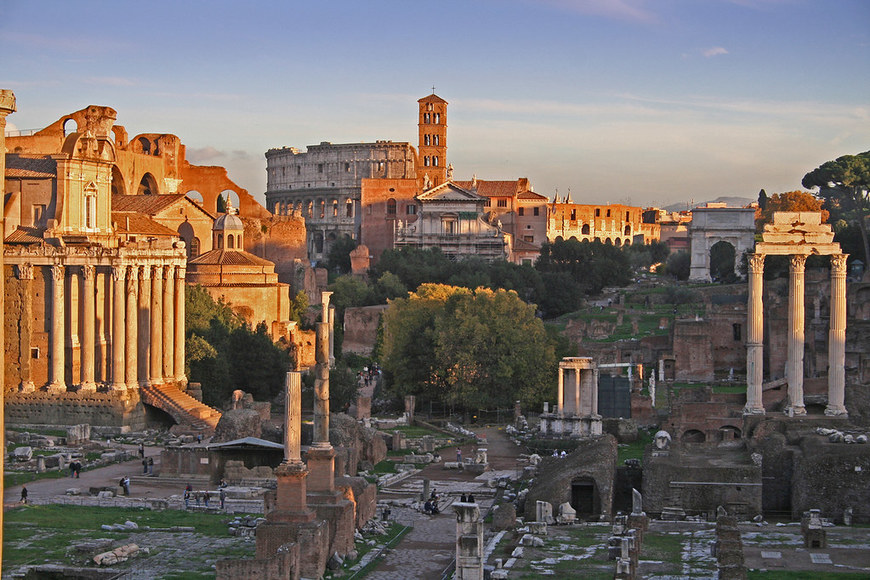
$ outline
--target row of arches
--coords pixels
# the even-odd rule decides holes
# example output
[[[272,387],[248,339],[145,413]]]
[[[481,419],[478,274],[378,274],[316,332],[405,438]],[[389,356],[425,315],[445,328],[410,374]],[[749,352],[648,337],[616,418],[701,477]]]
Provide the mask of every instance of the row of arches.
[[[603,238],[599,236],[594,237],[588,237],[580,239],[576,236],[571,236],[568,240],[591,242],[598,242],[618,247],[631,245],[632,241],[631,237],[627,237],[623,238],[619,237],[605,237]],[[565,239],[558,235],[556,239]]]
[[[277,215],[289,215],[294,212],[311,219],[338,219],[355,217],[354,199],[348,198],[342,201],[337,198],[318,198],[320,199],[288,200],[274,202],[273,213]]]

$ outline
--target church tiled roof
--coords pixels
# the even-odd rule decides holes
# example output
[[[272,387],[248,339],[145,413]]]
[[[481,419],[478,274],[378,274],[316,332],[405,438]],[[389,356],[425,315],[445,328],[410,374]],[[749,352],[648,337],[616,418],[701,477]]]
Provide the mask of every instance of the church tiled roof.
[[[32,155],[6,154],[6,169],[5,174],[7,178],[52,178],[56,176],[57,170],[56,161],[48,156]]]
[[[180,236],[177,232],[157,222],[146,215],[132,211],[112,211],[112,219],[116,233],[123,234],[151,235],[164,236]],[[147,197],[145,196],[136,196],[139,197]]]
[[[491,181],[476,179],[476,189],[473,189],[475,182],[470,180],[466,181],[453,181],[460,187],[474,191],[479,195],[486,197],[513,197],[517,192],[517,180],[510,181],[504,180]]]
[[[161,195],[112,195],[112,207],[113,211],[127,212],[137,212],[149,215],[154,215],[186,196],[182,194],[165,194]]]
[[[222,265],[245,266],[259,266],[274,267],[274,263],[241,250],[237,250],[218,249],[204,253],[189,261],[189,265]]]
[[[37,228],[18,226],[5,240],[6,243],[30,244],[35,243],[40,243],[44,241],[43,236],[43,230]]]

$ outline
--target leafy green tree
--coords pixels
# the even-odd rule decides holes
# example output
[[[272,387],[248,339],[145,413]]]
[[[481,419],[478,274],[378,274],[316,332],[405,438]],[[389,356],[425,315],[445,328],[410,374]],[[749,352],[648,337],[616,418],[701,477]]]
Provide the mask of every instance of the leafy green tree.
[[[864,263],[867,264],[870,257],[870,242],[867,221],[870,214],[870,150],[856,155],[846,155],[825,163],[805,175],[801,184],[809,189],[818,187],[820,196],[827,201],[832,210],[836,210],[838,217],[856,224],[860,229],[863,241]]]
[[[296,295],[291,299],[290,310],[290,320],[295,321],[301,325],[305,319],[305,314],[309,306],[309,302],[307,294],[301,290],[296,293]]]
[[[666,263],[666,273],[672,276],[678,280],[687,280],[690,272],[691,258],[688,252],[683,251],[679,251],[669,256]]]
[[[380,259],[372,271],[372,276],[376,279],[386,272],[392,272],[402,281],[406,288],[416,288],[425,283],[444,283],[448,279],[451,269],[451,262],[439,248],[420,249],[409,247],[403,247],[396,249],[384,251]]]
[[[822,212],[822,223],[827,221],[830,213],[822,208],[822,202],[811,193],[802,191],[789,191],[791,192],[777,193],[773,194],[767,201],[763,209],[759,207],[759,211],[757,212],[756,225],[758,233],[763,230],[763,225],[772,222],[774,212]]]
[[[506,406],[518,399],[536,405],[549,395],[555,375],[555,351],[542,322],[535,317],[534,306],[524,303],[514,291],[479,288],[474,290],[441,285],[422,285],[415,293],[392,302],[384,317],[384,366],[392,380],[392,386],[397,395],[412,394],[453,403],[465,408]]]
[[[758,205],[760,210],[765,210],[768,202],[768,197],[765,190],[761,189],[758,196]]]
[[[357,242],[347,235],[343,235],[336,240],[331,244],[327,257],[327,267],[330,272],[334,272],[340,274],[348,274],[351,270],[350,252],[354,250],[357,246]]]
[[[738,279],[735,270],[735,261],[736,255],[734,247],[729,242],[721,241],[713,245],[710,250],[710,274],[712,279],[717,282],[728,283],[733,283]]]
[[[216,211],[219,213],[226,213],[226,203],[228,196],[225,199],[223,195],[219,195],[216,202]]]

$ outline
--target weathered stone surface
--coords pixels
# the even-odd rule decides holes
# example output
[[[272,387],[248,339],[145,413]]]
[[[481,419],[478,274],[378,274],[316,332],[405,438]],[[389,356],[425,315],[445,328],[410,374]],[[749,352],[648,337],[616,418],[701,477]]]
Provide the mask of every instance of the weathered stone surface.
[[[260,437],[262,432],[261,425],[261,416],[256,410],[250,409],[234,409],[223,413],[219,422],[218,422],[212,442],[225,442],[247,437]]]
[[[493,511],[492,528],[497,531],[510,530],[516,526],[516,509],[512,503],[499,504]]]
[[[336,447],[344,447],[357,450],[355,455],[357,462],[348,462],[346,471],[350,475],[356,475],[360,463],[373,466],[386,458],[387,448],[384,440],[375,429],[367,428],[350,416],[343,413],[330,414],[330,443]]]

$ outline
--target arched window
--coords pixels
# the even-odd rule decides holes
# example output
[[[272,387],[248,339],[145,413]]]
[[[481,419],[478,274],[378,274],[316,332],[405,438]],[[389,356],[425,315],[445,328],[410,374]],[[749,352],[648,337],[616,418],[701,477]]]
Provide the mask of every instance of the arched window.
[[[589,235],[590,233],[590,228],[589,224],[584,224],[581,229],[581,234],[584,235]]]
[[[387,200],[387,216],[395,216],[397,211],[397,204],[395,198],[391,198]]]
[[[440,124],[440,113],[435,113],[434,116],[435,121],[434,119],[435,124]]]
[[[430,113],[424,113],[424,123],[428,124],[429,123],[431,122],[431,117]]]
[[[319,216],[322,220],[325,216],[325,200],[320,200],[319,206],[320,206]]]
[[[309,200],[307,203],[307,217],[311,218],[312,216],[313,218],[313,202]]]
[[[439,146],[440,144],[440,136],[436,134],[435,136],[434,134],[434,144],[435,146]]]
[[[430,166],[430,157],[428,156],[424,156],[424,166]]]
[[[220,234],[217,238],[217,249],[222,249],[223,247],[223,236],[220,236]]]
[[[96,212],[97,190],[96,186],[92,183],[90,183],[85,190],[85,195],[83,200],[84,204],[84,216],[85,214],[84,224],[85,228],[91,230],[96,229]]]
[[[429,142],[431,141],[430,136],[431,135],[428,134],[424,135],[424,143],[427,147],[428,146],[432,143]]]
[[[332,216],[337,218],[338,217],[339,207],[338,201],[334,199],[332,202]]]
[[[353,200],[349,198],[346,202],[346,217],[353,217]]]
[[[626,225],[624,229],[624,235],[630,235],[631,230],[630,225]]]
[[[192,237],[190,245],[190,258],[194,258],[198,256],[200,252],[200,240],[196,237]]]
[[[438,156],[433,156],[432,161],[432,165],[437,167],[439,164],[439,160]]]
[[[227,237],[227,248],[230,249],[234,249],[234,236],[230,233]]]

